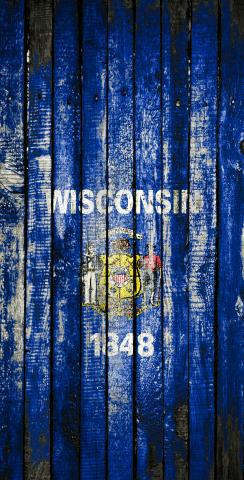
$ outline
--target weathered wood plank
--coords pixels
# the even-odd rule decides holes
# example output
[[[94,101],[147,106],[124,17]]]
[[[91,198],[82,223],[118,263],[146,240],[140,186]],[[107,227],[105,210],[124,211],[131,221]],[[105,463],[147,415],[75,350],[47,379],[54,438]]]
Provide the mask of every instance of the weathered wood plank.
[[[100,348],[106,333],[106,320],[104,311],[106,300],[106,287],[102,292],[99,288],[100,276],[100,265],[99,256],[106,254],[106,211],[97,208],[96,200],[98,192],[106,193],[107,117],[107,24],[107,11],[106,2],[99,0],[92,1],[83,0],[83,32],[82,36],[83,54],[82,127],[82,187],[84,193],[82,211],[82,286],[83,290],[82,301],[82,351],[81,374],[82,379],[81,392],[81,478],[85,480],[101,480],[106,478],[106,449],[107,443],[106,426],[106,364],[104,348]],[[89,196],[93,203],[92,211],[87,210],[87,205],[85,201]],[[89,256],[93,257],[90,264]],[[93,335],[98,335],[95,341]]]
[[[79,478],[92,480],[137,478],[144,479],[243,479],[243,396],[244,296],[243,169],[244,135],[242,126],[243,112],[244,10],[240,0],[222,0],[218,7],[220,16],[218,25],[217,0],[170,0],[133,2],[129,0],[83,0],[82,7],[78,0],[27,0],[28,86],[24,87],[24,2],[2,0],[0,8],[0,53],[1,63],[0,96],[1,125],[0,136],[1,269],[0,384],[0,477],[4,479]],[[24,158],[25,87],[28,91],[28,169],[25,195]],[[160,257],[155,271],[145,277],[148,244],[150,253]],[[145,347],[141,333],[153,335],[153,342]],[[24,290],[25,233],[26,237],[26,299]],[[218,219],[216,215],[216,173],[218,177]],[[219,249],[218,275],[215,271],[216,245]],[[52,225],[52,185],[56,191]],[[220,99],[217,103],[218,53]],[[27,201],[27,227],[25,231],[25,197]],[[52,173],[52,145],[54,149],[54,169]],[[26,330],[24,334],[24,312],[26,306]],[[163,188],[163,199],[155,194]],[[216,221],[220,235],[216,243]],[[187,63],[187,47],[190,54],[189,70]],[[52,53],[52,24],[54,29]]]
[[[25,366],[26,370],[25,461],[25,475],[27,479],[41,478],[46,480],[50,478],[50,327],[51,319],[50,304],[51,266],[51,162],[52,92],[52,2],[48,0],[35,1],[31,0],[27,3],[29,17],[28,21],[29,59],[28,89],[29,93],[28,106],[28,170],[27,193],[28,197],[27,228],[26,307],[26,351]]]
[[[136,299],[136,338],[134,339],[136,364],[136,383],[134,387],[136,391],[137,419],[137,478],[144,479],[163,479],[163,415],[162,324],[161,279],[162,271],[161,264],[162,247],[161,243],[162,221],[162,216],[155,208],[155,203],[156,192],[162,189],[161,100],[161,14],[160,1],[156,5],[149,0],[137,1],[135,43],[135,161],[137,198],[136,225],[136,233],[141,234],[142,238],[136,240],[136,253],[140,255],[141,290]],[[140,190],[145,200],[148,208],[144,206],[143,201],[138,198]],[[150,194],[155,198],[150,204]],[[144,338],[138,337],[143,334]]]
[[[134,409],[133,400],[134,396],[133,387],[133,355],[129,352],[120,352],[119,346],[128,333],[133,335],[133,296],[134,292],[133,257],[133,229],[134,225],[132,200],[133,184],[133,5],[131,1],[113,0],[109,2],[108,51],[108,81],[109,85],[108,98],[108,187],[114,197],[120,190],[125,192],[118,195],[116,203],[119,207],[110,209],[108,217],[108,268],[107,277],[108,299],[108,334],[107,341],[108,363],[108,475],[110,479],[133,478],[134,455],[133,451]],[[128,276],[128,286],[120,293],[119,287],[113,281],[113,275],[123,275],[125,268]],[[129,234],[117,233],[114,229],[126,228]]]
[[[78,208],[81,185],[81,90],[80,67],[80,44],[79,3],[75,0],[56,0],[54,9],[53,32],[53,106],[54,110],[53,177],[53,184],[54,192],[60,191],[63,199],[65,190],[70,190],[66,213],[61,212],[58,204],[55,205],[53,220],[53,314],[53,390],[52,405],[53,422],[52,469],[54,478],[79,479],[80,461],[80,358],[81,336],[80,320],[81,312],[81,216]],[[75,195],[75,201],[71,195]]]
[[[217,39],[217,2],[213,0],[209,2],[194,0],[192,4],[191,66],[191,96],[190,159],[189,243],[189,395],[189,410],[190,442],[189,473],[191,479],[212,479],[214,474],[214,363],[214,289],[216,245],[216,163],[217,87],[218,44]],[[198,191],[200,194],[202,203],[199,199]]]
[[[218,376],[217,383],[218,387],[217,406],[217,463],[216,478],[242,480],[244,471],[243,460],[244,430],[244,404],[243,400],[244,382],[244,366],[243,361],[244,339],[243,307],[244,297],[243,281],[244,275],[244,243],[243,216],[244,194],[243,174],[244,132],[243,126],[244,116],[243,102],[244,88],[244,3],[237,0],[222,0],[221,23],[220,82],[220,88],[219,163],[219,259],[218,286]]]
[[[163,2],[163,13],[162,17],[163,25],[162,49],[163,69],[163,100],[162,104],[163,122],[163,189],[170,191],[171,208],[170,212],[163,216],[163,268],[164,358],[164,476],[165,480],[188,478],[188,304],[187,281],[188,231],[188,215],[183,200],[188,189],[188,122],[189,118],[188,107],[188,20],[189,14],[187,1],[168,0]]]
[[[24,347],[23,343],[24,319],[24,224],[25,210],[24,187],[24,2],[20,1],[16,3],[2,0],[0,7],[0,61],[1,65],[0,88],[0,215],[0,259],[1,263],[0,274],[0,410],[0,478],[5,479],[14,479],[18,480],[23,478],[23,406],[24,402],[23,369]]]

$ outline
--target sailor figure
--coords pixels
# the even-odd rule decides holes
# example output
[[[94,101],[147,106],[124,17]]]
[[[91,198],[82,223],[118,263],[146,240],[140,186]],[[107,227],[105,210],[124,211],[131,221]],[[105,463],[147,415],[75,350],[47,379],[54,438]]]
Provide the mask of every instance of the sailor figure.
[[[91,243],[87,245],[87,251],[84,257],[83,270],[84,295],[84,304],[96,304],[96,292],[97,288],[96,281],[96,270],[97,270],[95,250],[93,245]]]

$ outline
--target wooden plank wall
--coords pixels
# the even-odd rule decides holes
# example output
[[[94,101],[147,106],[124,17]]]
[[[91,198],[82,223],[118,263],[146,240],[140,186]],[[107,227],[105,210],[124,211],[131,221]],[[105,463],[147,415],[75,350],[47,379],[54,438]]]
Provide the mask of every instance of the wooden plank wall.
[[[243,217],[244,193],[243,170],[244,146],[244,2],[239,0],[0,0],[0,7],[0,299],[0,480],[130,480],[242,480],[244,473],[244,361],[244,228]]]
[[[24,341],[25,307],[25,290],[26,284],[24,272],[25,268],[25,195],[24,191],[25,181],[25,163],[24,159],[25,139],[24,117],[26,113],[24,99],[25,84],[24,22],[24,5],[21,1],[16,5],[7,1],[1,3],[0,27],[1,33],[1,75],[0,90],[1,132],[0,137],[1,159],[1,248],[1,271],[0,275],[1,305],[1,342],[0,353],[1,357],[0,378],[0,473],[0,478],[22,478],[23,466],[24,438],[24,378]]]
[[[51,270],[52,220],[50,211],[52,174],[52,9],[51,2],[30,2],[26,7],[26,45],[27,53],[26,76],[28,84],[26,89],[27,115],[25,120],[26,126],[26,216],[26,310],[25,335],[25,441],[24,471],[26,478],[41,476],[48,478],[50,467],[51,435],[50,429],[51,413],[50,405],[51,385],[50,357],[51,353]]]

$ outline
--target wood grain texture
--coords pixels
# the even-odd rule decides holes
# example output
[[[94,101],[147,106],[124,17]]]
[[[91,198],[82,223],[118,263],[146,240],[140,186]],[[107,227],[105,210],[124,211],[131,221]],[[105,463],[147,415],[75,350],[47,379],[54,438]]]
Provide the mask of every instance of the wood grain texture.
[[[174,478],[183,480],[188,478],[188,289],[187,276],[188,246],[188,216],[186,211],[177,214],[171,213],[163,217],[163,293],[164,369],[164,478],[170,480]],[[162,97],[163,135],[163,187],[171,192],[179,190],[182,199],[182,191],[188,192],[188,127],[189,117],[188,106],[189,98],[188,75],[188,24],[189,16],[188,1],[163,1],[163,25],[162,48],[163,70],[162,78],[163,86]]]
[[[108,189],[115,193],[120,190],[126,190],[133,191],[133,70],[133,13],[132,2],[125,2],[121,0],[110,0],[109,5],[108,58],[108,164]],[[133,356],[119,355],[108,357],[108,475],[110,479],[133,478],[134,447],[133,442]],[[127,333],[133,332],[133,298],[130,299],[119,315],[114,311],[112,289],[110,289],[108,280],[108,331],[116,334],[121,342]],[[108,230],[124,227],[133,231],[133,212],[129,207],[128,214],[120,214],[114,209],[108,214]],[[113,242],[114,238],[110,237],[108,248],[108,255],[116,254],[117,246]],[[133,257],[133,245],[131,241],[127,254]],[[124,197],[122,205],[126,208],[126,201]]]
[[[1,65],[0,88],[0,223],[0,347],[0,477],[4,479],[11,478],[18,480],[23,479],[23,409],[24,401],[23,370],[24,347],[23,343],[24,319],[24,225],[25,209],[24,186],[24,5],[22,1],[12,5],[7,1],[2,1],[0,7],[0,61]]]
[[[244,281],[243,167],[244,149],[243,109],[244,43],[244,3],[240,0],[2,0],[0,4],[0,380],[0,479],[7,480],[132,480],[243,480],[244,408],[244,324]]]
[[[69,202],[66,214],[55,208],[53,216],[53,357],[53,390],[52,394],[53,456],[53,478],[78,479],[80,468],[80,360],[81,330],[80,326],[81,308],[81,216],[78,211],[74,214]],[[54,117],[53,134],[53,189],[57,191],[71,190],[77,192],[77,197],[81,187],[81,89],[80,66],[80,37],[79,8],[77,0],[57,0],[55,4],[53,34],[53,113]]]
[[[243,312],[244,291],[243,287],[244,269],[243,271],[244,251],[243,208],[243,154],[244,150],[242,142],[244,137],[243,121],[244,117],[243,108],[243,97],[244,85],[243,80],[244,68],[243,64],[244,56],[244,7],[243,2],[233,1],[222,1],[221,20],[220,84],[219,141],[219,258],[218,283],[218,372],[217,420],[218,424],[217,437],[217,464],[216,477],[225,480],[232,478],[238,480],[243,478],[244,411],[243,394],[244,381],[243,358],[244,335]]]
[[[210,2],[193,1],[192,8],[191,61],[191,110],[190,139],[190,173],[189,226],[189,385],[189,414],[190,442],[189,471],[191,479],[212,479],[214,474],[214,447],[215,443],[214,432],[215,403],[214,398],[214,314],[216,239],[216,165],[217,147],[216,143],[217,101],[217,61],[218,57],[217,40],[217,4],[214,0]],[[197,200],[196,190],[200,191],[200,199]]]
[[[29,60],[28,87],[28,164],[27,187],[28,204],[27,209],[27,253],[26,276],[26,343],[25,368],[26,372],[25,437],[25,478],[30,479],[42,478],[46,480],[50,478],[51,465],[50,460],[50,397],[51,393],[50,384],[50,343],[51,311],[50,307],[51,283],[51,200],[52,108],[52,2],[48,0],[37,2],[30,0],[27,5],[28,9],[27,29],[29,49],[26,53]]]
[[[98,256],[106,254],[106,211],[102,214],[95,208],[91,214],[83,214],[82,221],[82,251],[83,255],[82,274],[82,285],[83,289],[82,304],[82,319],[81,406],[81,479],[98,480],[106,478],[107,434],[107,421],[106,358],[101,347],[97,357],[94,353],[94,345],[91,341],[92,335],[98,333],[103,339],[103,344],[106,344],[106,315],[91,306],[85,306],[85,284],[87,284],[85,259],[88,252],[88,246],[94,245],[96,261],[96,269],[98,269]],[[83,0],[82,39],[83,50],[82,71],[83,78],[82,95],[82,190],[90,190],[96,196],[97,192],[103,190],[106,194],[107,184],[107,46],[107,4],[102,0],[91,1]],[[106,301],[106,285],[99,296],[101,304],[105,305]]]
[[[134,121],[135,135],[135,163],[136,189],[144,191],[148,202],[148,190],[152,190],[154,195],[162,188],[161,99],[161,14],[160,2],[157,8],[153,8],[152,2],[144,0],[137,3],[136,16],[135,45],[135,117]],[[136,348],[134,353],[136,361],[136,374],[137,436],[137,478],[144,479],[156,478],[163,479],[163,405],[162,338],[162,298],[160,285],[162,269],[158,269],[152,273],[155,277],[154,284],[146,284],[143,264],[141,271],[141,276],[143,292],[136,302],[137,310],[135,348],[138,344],[138,337],[142,332],[149,333],[153,336],[154,354],[148,357],[142,357]],[[142,265],[150,250],[161,258],[162,252],[162,217],[154,208],[151,213],[147,213],[140,202],[140,214],[136,215],[135,233],[142,235],[142,239],[138,239],[136,243],[136,251],[140,256]],[[141,304],[144,311],[139,315]]]

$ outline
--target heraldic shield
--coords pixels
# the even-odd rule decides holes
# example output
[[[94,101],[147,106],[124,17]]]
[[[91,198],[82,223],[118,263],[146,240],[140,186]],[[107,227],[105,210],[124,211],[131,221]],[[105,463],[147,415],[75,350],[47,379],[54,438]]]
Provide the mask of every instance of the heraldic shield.
[[[106,313],[106,306],[109,314],[132,317],[133,313],[133,299],[137,298],[137,314],[144,310],[154,306],[158,306],[160,302],[160,294],[161,262],[160,257],[154,254],[152,247],[148,246],[147,253],[143,256],[138,253],[133,257],[130,240],[120,237],[113,241],[111,245],[111,253],[108,257],[104,254],[96,254],[94,244],[88,244],[84,257],[83,268],[83,306],[90,306],[102,313]],[[108,296],[108,305],[106,301],[106,293]]]
[[[133,275],[133,269],[134,259],[132,255],[117,253],[118,254],[113,254],[108,257],[108,295],[113,301],[114,306],[121,303],[125,299],[133,298],[133,294],[138,295],[141,289],[141,283],[139,269],[139,264],[140,256],[136,254],[136,264],[135,268],[136,270],[135,279]],[[99,281],[98,292],[101,288],[103,292],[106,287],[106,256],[101,254],[100,259],[102,263],[102,269]],[[135,287],[133,284],[135,280]]]

